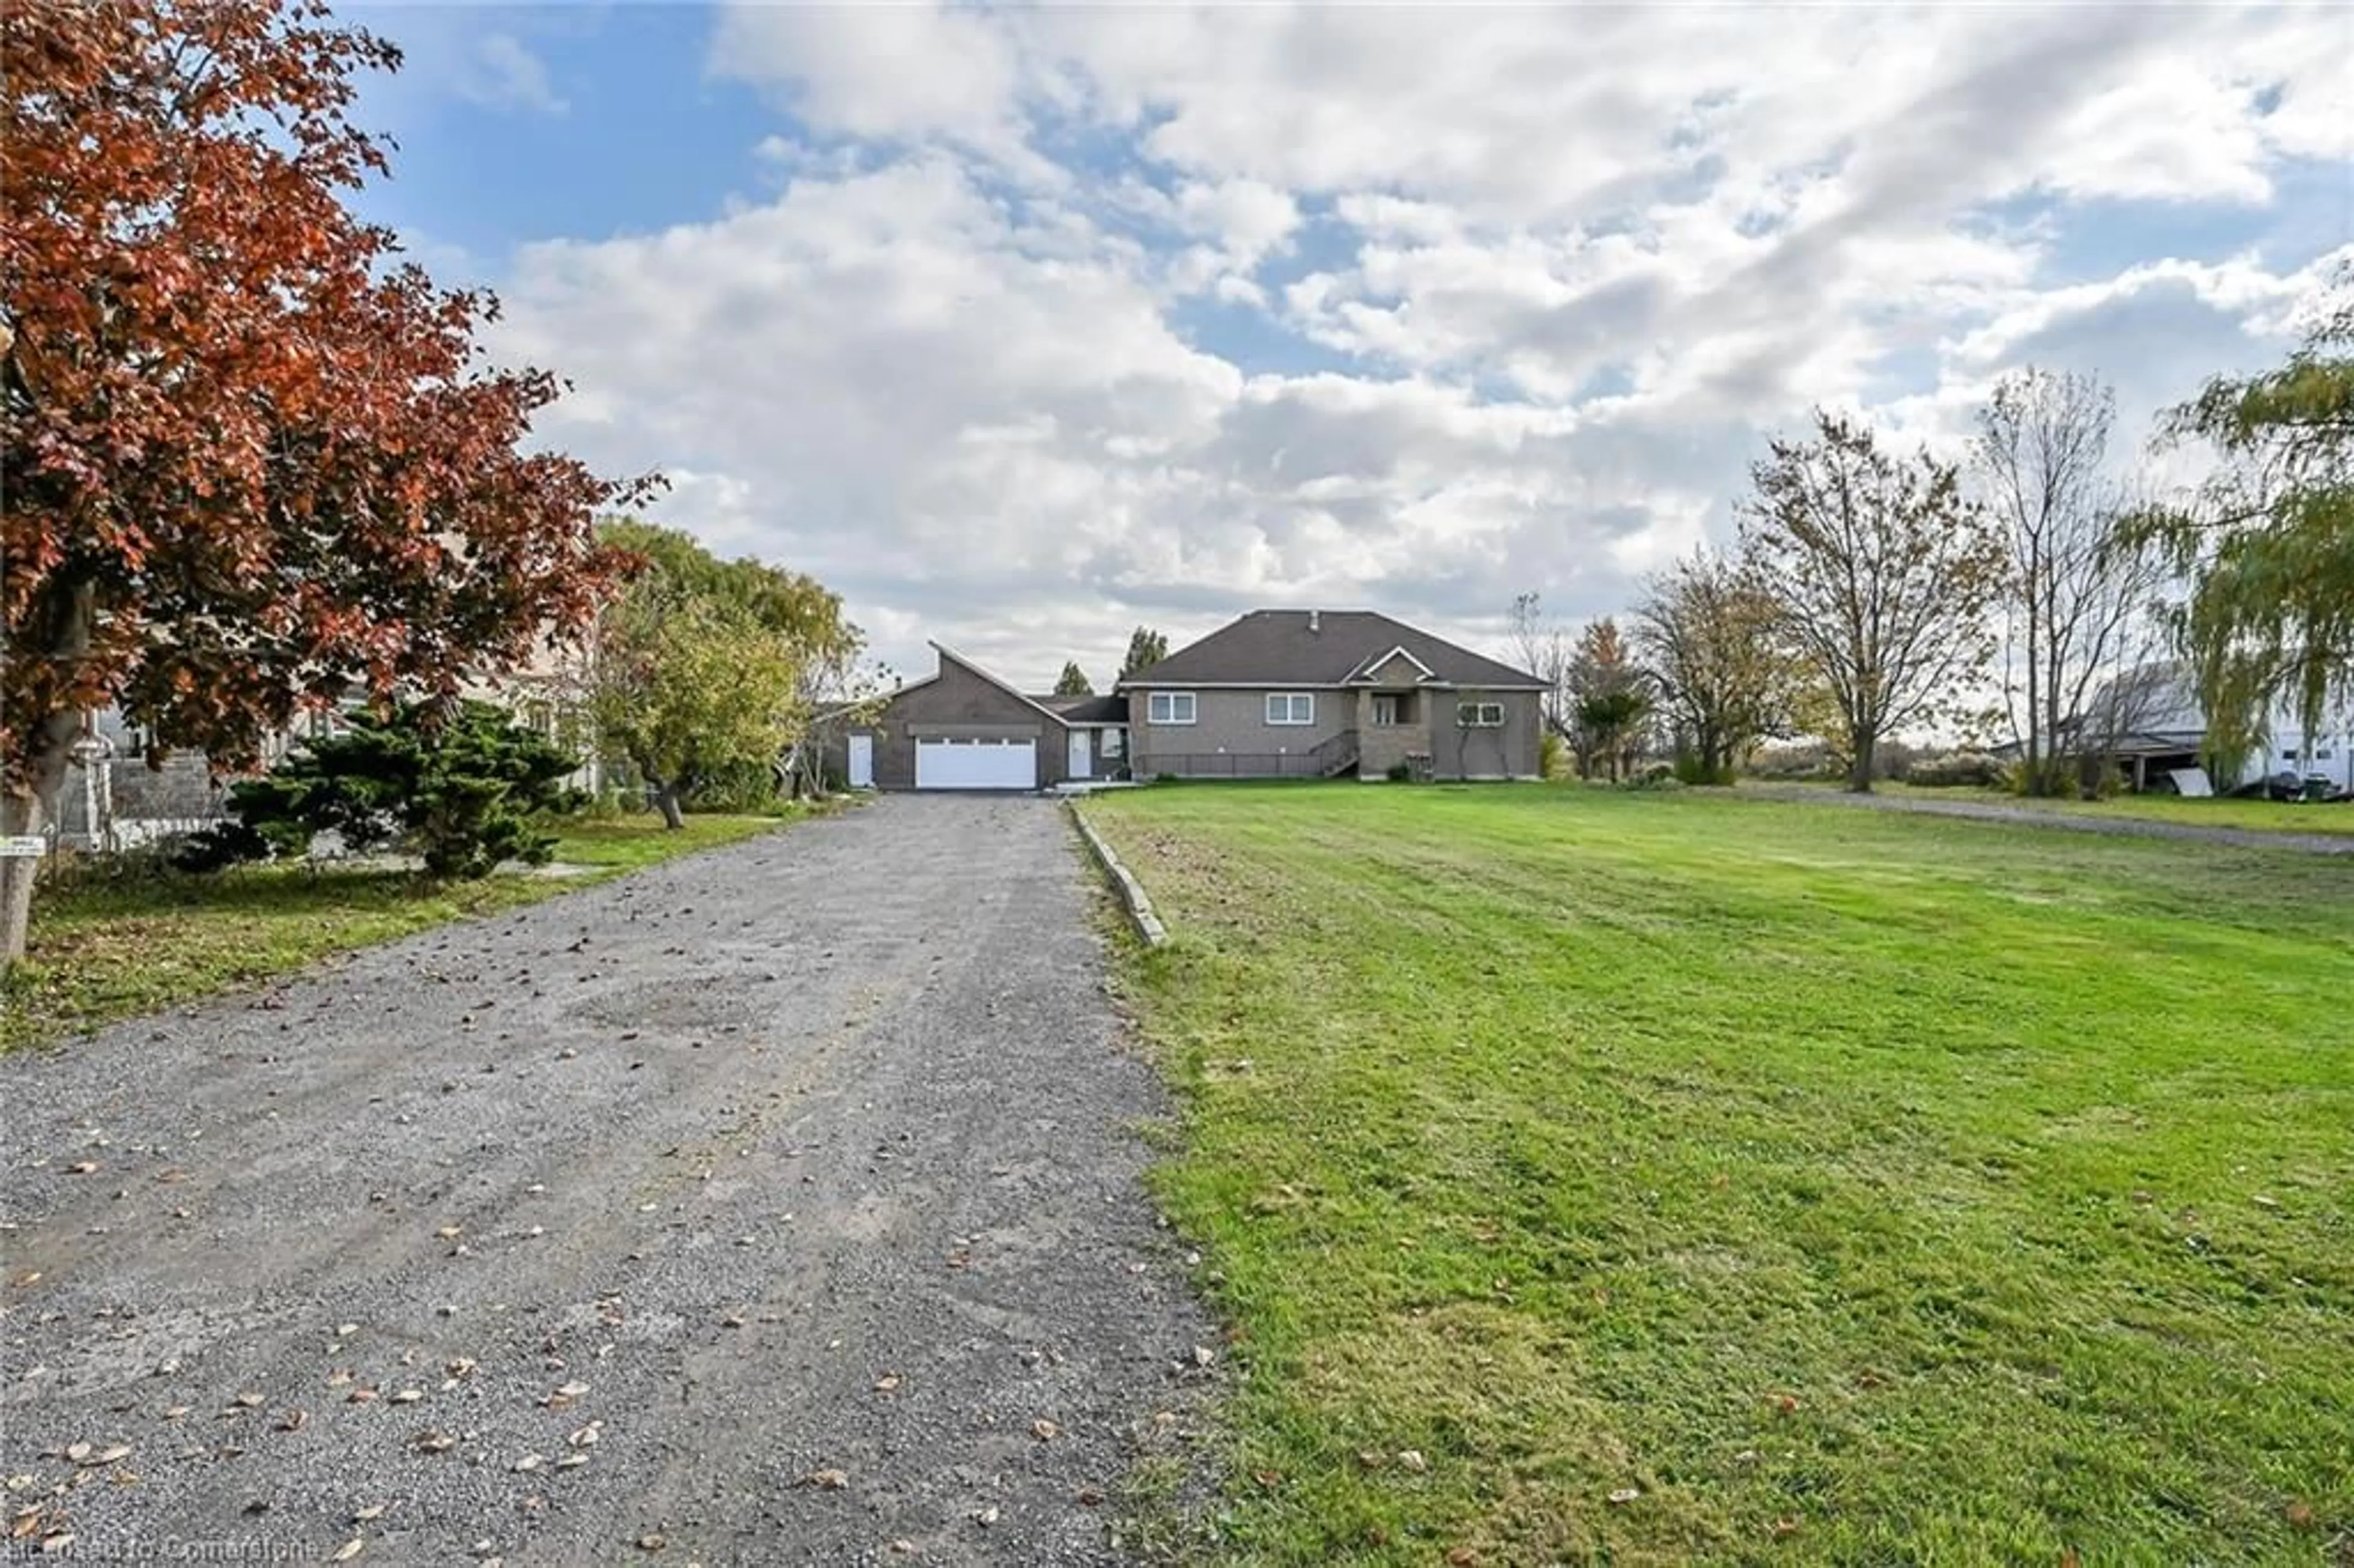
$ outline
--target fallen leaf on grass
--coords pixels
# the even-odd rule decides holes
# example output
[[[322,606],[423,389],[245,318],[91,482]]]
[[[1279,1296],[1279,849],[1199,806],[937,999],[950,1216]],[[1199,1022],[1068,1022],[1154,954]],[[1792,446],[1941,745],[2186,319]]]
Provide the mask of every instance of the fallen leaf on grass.
[[[1399,1465],[1411,1473],[1419,1474],[1426,1473],[1428,1467],[1426,1457],[1419,1451],[1409,1449],[1398,1453],[1396,1458]]]
[[[1627,1487],[1614,1489],[1607,1494],[1607,1500],[1614,1505],[1625,1505],[1638,1499],[1641,1494],[1638,1488]]]

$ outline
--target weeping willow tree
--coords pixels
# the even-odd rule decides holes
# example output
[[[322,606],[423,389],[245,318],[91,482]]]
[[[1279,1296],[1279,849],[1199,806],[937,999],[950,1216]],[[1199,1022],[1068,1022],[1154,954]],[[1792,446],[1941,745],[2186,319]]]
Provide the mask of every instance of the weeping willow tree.
[[[2308,737],[2319,731],[2333,697],[2354,693],[2354,264],[2338,272],[2317,324],[2284,366],[2243,379],[2216,377],[2191,401],[2169,411],[2161,431],[2166,440],[2208,442],[2223,460],[2189,507],[2149,514],[2144,525],[2191,586],[2173,615],[2208,717],[2210,755],[2231,772],[2265,739],[2269,715],[2285,707]]]

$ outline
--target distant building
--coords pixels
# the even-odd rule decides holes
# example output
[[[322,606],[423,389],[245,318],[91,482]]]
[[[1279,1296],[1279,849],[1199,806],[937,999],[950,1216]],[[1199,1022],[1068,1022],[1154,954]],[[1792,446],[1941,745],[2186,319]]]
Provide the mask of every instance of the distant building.
[[[2144,664],[2101,685],[2069,727],[2066,743],[2080,752],[2113,759],[2137,789],[2152,787],[2172,770],[2210,766],[2207,718],[2187,669],[2178,662]],[[2236,777],[2211,779],[2217,792],[2227,793],[2284,773],[2324,779],[2337,790],[2354,790],[2354,705],[2340,705],[2325,717],[2319,729],[2307,736],[2294,712],[2281,707],[2271,716],[2264,743],[2243,760]]]

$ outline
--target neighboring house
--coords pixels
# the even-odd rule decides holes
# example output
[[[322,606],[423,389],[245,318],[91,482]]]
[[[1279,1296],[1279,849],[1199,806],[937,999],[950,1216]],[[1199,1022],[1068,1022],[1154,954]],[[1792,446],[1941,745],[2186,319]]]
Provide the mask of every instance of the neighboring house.
[[[971,661],[934,641],[939,665],[934,674],[903,684],[882,700],[871,724],[852,727],[830,744],[828,762],[853,789],[1032,790],[1064,781],[1126,778],[1128,733],[1125,702],[1117,698],[1027,695]]]
[[[57,843],[91,850],[119,850],[208,827],[222,815],[226,789],[213,779],[203,755],[183,752],[173,755],[155,769],[144,761],[148,736],[124,719],[120,710],[111,707],[84,714],[83,730],[56,805],[52,828]]]
[[[177,750],[157,769],[145,764],[149,734],[112,706],[87,712],[52,824],[58,843],[94,850],[119,850],[196,831],[219,820],[226,810],[228,781],[215,778],[203,752]],[[471,681],[461,687],[462,697],[504,705],[524,726],[583,756],[582,767],[565,780],[575,788],[595,790],[605,781],[579,710],[586,656],[579,644],[543,644],[523,666],[500,681]],[[331,710],[303,715],[290,730],[264,736],[260,747],[260,764],[271,768],[306,738],[342,732],[338,715]]]
[[[2067,739],[2085,751],[2112,758],[2136,789],[2153,786],[2172,770],[2209,766],[2206,717],[2188,673],[2179,663],[2155,663],[2137,668],[2097,688],[2083,714],[2070,723]],[[2237,778],[2214,778],[2215,789],[2225,794],[2283,773],[2322,779],[2339,790],[2354,789],[2354,708],[2342,707],[2327,716],[2315,735],[2306,736],[2294,711],[2280,709],[2270,717],[2266,743],[2244,758]]]
[[[1119,683],[1130,711],[1130,767],[1136,778],[1384,777],[1394,768],[1438,779],[1535,779],[1540,776],[1540,704],[1547,687],[1541,679],[1375,612],[1258,609]]]

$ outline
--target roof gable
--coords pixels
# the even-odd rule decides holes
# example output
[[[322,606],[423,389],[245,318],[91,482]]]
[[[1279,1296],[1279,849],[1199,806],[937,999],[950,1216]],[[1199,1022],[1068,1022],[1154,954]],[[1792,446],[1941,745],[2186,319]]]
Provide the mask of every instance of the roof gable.
[[[952,662],[1059,725],[1066,724],[1064,717],[972,661],[935,640],[928,643],[943,662]]]
[[[1348,683],[1375,682],[1394,662],[1403,661],[1413,667],[1418,683],[1426,683],[1437,679],[1436,673],[1426,664],[1401,645],[1364,662],[1346,678]]]
[[[1425,683],[1462,686],[1540,689],[1545,683],[1532,675],[1374,611],[1253,610],[1125,681],[1120,687],[1183,686],[1341,686],[1401,652],[1423,669]]]

